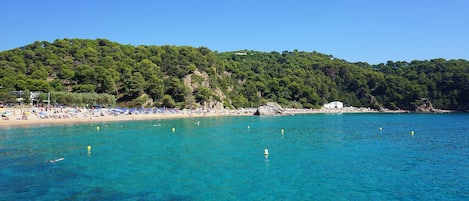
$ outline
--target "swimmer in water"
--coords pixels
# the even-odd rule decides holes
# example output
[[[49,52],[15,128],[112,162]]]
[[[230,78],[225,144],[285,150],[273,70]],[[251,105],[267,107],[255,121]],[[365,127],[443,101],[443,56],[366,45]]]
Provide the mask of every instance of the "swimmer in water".
[[[50,160],[49,162],[53,163],[64,160],[63,156],[62,158],[59,158],[55,160]]]

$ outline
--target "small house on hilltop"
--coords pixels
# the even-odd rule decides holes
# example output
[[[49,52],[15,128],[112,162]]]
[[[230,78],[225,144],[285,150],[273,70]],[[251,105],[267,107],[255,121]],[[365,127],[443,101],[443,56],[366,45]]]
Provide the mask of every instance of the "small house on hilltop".
[[[339,109],[343,108],[343,103],[339,101],[332,101],[334,102],[327,103],[323,105],[323,108],[328,109]]]
[[[247,54],[247,52],[236,52],[235,55],[242,56],[248,55]]]

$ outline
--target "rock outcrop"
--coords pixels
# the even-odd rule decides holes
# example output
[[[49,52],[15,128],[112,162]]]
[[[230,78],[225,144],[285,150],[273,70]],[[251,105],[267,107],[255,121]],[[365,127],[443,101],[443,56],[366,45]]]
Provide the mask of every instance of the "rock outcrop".
[[[433,107],[431,102],[429,102],[431,101],[425,98],[422,98],[421,101],[421,105],[416,108],[416,112],[435,112],[435,109]]]
[[[254,114],[255,115],[265,116],[269,116],[282,115],[283,114],[285,110],[277,103],[273,102],[269,102],[265,104],[267,105],[261,106],[259,107]]]

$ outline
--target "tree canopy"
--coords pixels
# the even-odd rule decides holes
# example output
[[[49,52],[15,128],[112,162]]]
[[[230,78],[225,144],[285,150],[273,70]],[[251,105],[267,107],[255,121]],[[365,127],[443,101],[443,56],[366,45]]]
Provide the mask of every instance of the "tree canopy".
[[[316,52],[291,51],[277,52],[264,52],[243,50],[234,52],[215,52],[205,47],[171,46],[140,46],[124,45],[104,39],[66,39],[56,39],[54,42],[40,41],[16,49],[0,52],[0,92],[5,101],[10,101],[12,97],[5,95],[12,91],[21,91],[92,93],[106,94],[114,96],[118,103],[133,102],[141,96],[147,96],[154,100],[154,106],[190,107],[211,102],[221,102],[226,107],[254,107],[268,101],[274,101],[286,106],[312,108],[317,108],[330,101],[338,100],[349,106],[415,110],[423,99],[430,100],[435,108],[459,110],[467,110],[469,106],[469,62],[465,60],[454,60],[436,59],[421,61],[394,61],[373,65],[362,62],[352,63],[327,55]],[[68,98],[60,98],[65,104]]]

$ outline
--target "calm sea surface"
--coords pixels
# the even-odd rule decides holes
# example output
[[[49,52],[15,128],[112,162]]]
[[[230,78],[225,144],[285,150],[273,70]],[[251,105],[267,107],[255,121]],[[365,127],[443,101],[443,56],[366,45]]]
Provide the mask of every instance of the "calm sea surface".
[[[0,200],[315,200],[469,200],[469,114],[317,114],[275,117],[232,117],[122,122],[0,129]],[[264,156],[264,148],[269,150],[270,155]],[[64,159],[53,163],[49,160]],[[91,153],[86,149],[91,145]]]

